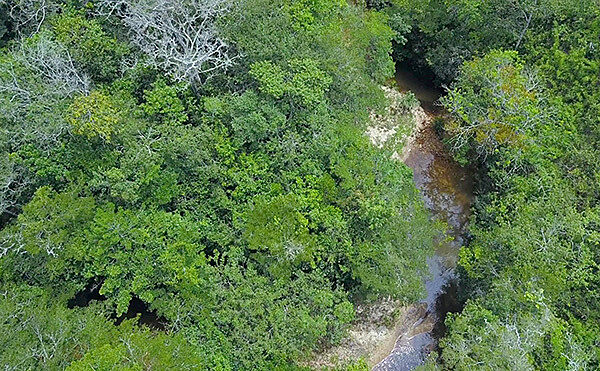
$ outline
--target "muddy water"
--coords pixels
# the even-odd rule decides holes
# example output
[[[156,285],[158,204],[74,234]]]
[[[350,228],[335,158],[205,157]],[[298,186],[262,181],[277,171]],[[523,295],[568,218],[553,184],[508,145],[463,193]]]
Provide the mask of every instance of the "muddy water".
[[[393,349],[389,355],[374,367],[375,370],[410,370],[423,363],[426,356],[436,348],[437,340],[444,331],[443,323],[447,312],[458,310],[455,296],[456,288],[455,268],[457,263],[458,252],[462,244],[470,214],[470,207],[472,199],[472,181],[469,172],[457,164],[448,153],[432,126],[434,117],[442,114],[442,110],[435,104],[442,93],[441,89],[434,86],[427,77],[419,76],[403,66],[399,66],[396,77],[397,87],[403,92],[412,91],[420,101],[429,118],[425,127],[421,129],[410,149],[405,163],[413,169],[415,184],[421,192],[426,206],[431,212],[433,218],[440,219],[447,224],[447,231],[436,239],[435,255],[428,260],[431,277],[425,282],[427,297],[422,303],[417,303],[411,307],[411,314],[407,319]]]

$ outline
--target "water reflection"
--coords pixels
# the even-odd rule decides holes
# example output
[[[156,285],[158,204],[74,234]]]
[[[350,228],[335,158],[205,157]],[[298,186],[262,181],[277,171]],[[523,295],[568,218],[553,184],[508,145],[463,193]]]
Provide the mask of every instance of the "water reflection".
[[[425,358],[437,345],[437,340],[444,331],[443,323],[447,312],[456,309],[455,268],[470,214],[470,207],[472,199],[472,180],[469,172],[457,164],[448,153],[432,126],[433,117],[441,114],[441,108],[436,103],[442,92],[440,88],[436,88],[431,80],[424,79],[408,69],[400,67],[397,72],[396,81],[400,91],[412,91],[421,102],[422,106],[428,115],[427,125],[420,131],[411,147],[405,163],[413,169],[415,183],[433,217],[438,218],[447,224],[448,228],[445,234],[437,238],[435,254],[427,261],[432,277],[425,282],[427,297],[423,303],[414,305],[417,309],[409,320],[414,323],[398,339],[393,351],[373,369],[380,370],[411,370],[423,363]]]

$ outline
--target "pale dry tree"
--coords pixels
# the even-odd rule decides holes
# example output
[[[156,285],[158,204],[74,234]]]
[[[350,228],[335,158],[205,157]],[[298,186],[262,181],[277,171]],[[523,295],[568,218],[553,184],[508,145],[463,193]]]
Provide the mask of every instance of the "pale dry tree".
[[[11,102],[26,108],[29,103],[36,98],[47,95],[71,96],[77,93],[88,94],[90,87],[90,81],[88,77],[77,69],[74,62],[69,53],[63,45],[54,40],[48,32],[42,32],[32,38],[21,41],[11,54],[11,58],[3,63],[0,75],[0,93]],[[40,89],[41,85],[45,89]]]
[[[46,84],[50,87],[53,93],[68,96],[72,96],[75,94],[85,94],[89,93],[90,85],[90,81],[87,75],[79,71],[67,49],[60,43],[54,40],[49,33],[44,32],[37,35],[32,40],[22,43],[20,48],[13,54],[16,61],[30,70]]]
[[[0,61],[0,153],[0,215],[7,213],[12,215],[14,211],[20,209],[22,196],[31,187],[32,181],[30,174],[8,154],[25,143],[33,145],[35,149],[49,154],[51,149],[55,147],[61,136],[69,130],[69,125],[64,118],[59,107],[64,107],[72,96],[89,94],[90,88],[90,80],[85,74],[79,71],[65,47],[53,39],[49,32],[43,31],[30,38],[22,39],[11,51],[10,55]]]
[[[12,216],[16,216],[15,211],[21,207],[19,201],[23,193],[32,183],[32,181],[22,166],[18,165],[8,154],[4,153],[0,155],[0,215],[5,214]],[[0,240],[0,258],[6,253],[9,245],[3,236]]]
[[[15,29],[18,33],[32,34],[40,31],[42,25],[49,16],[58,12],[61,8],[61,2],[56,0],[0,0],[0,9],[3,7],[14,23]]]
[[[88,94],[90,90],[90,81],[86,74],[79,71],[70,55],[64,46],[54,40],[48,32],[42,32],[31,38],[22,40],[12,53],[10,58],[0,65],[0,118],[13,124],[4,127],[12,133],[7,137],[13,141],[28,139],[33,139],[41,145],[50,144],[62,133],[65,125],[63,121],[53,115],[54,108],[67,98],[82,94]]]
[[[150,64],[167,72],[176,80],[194,83],[200,83],[214,71],[232,66],[233,62],[228,45],[219,35],[215,21],[229,10],[231,0],[100,0],[98,4],[98,14],[106,16],[118,16],[129,33],[131,42],[148,56]]]

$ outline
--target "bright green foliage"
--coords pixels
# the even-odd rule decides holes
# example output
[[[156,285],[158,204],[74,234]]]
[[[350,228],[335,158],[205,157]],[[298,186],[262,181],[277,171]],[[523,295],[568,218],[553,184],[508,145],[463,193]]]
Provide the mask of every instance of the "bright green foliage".
[[[69,115],[68,120],[76,134],[86,136],[89,140],[98,136],[110,142],[111,135],[118,129],[119,117],[116,109],[108,96],[99,91],[92,91],[89,95],[77,97],[70,106],[68,111]]]
[[[264,93],[278,99],[282,97],[287,88],[286,78],[286,74],[282,68],[268,61],[260,61],[262,62],[257,62],[251,65],[250,75],[256,79],[259,83],[259,90]]]
[[[99,210],[90,226],[84,249],[85,256],[91,262],[84,273],[91,276],[103,276],[104,280],[100,293],[109,297],[116,305],[116,311],[119,316],[126,310],[133,295],[148,303],[152,303],[157,297],[169,292],[175,288],[180,291],[197,290],[202,291],[206,273],[204,271],[206,260],[202,252],[202,246],[198,244],[198,236],[192,224],[179,216],[163,212],[134,212],[127,210],[113,210],[114,206],[110,204]]]
[[[306,59],[304,60],[290,60],[289,67],[292,73],[291,80],[289,84],[289,90],[292,95],[298,97],[304,105],[309,106],[322,102],[326,91],[333,80],[318,68],[313,60]]]
[[[99,81],[109,81],[117,77],[120,71],[120,67],[121,60],[128,51],[127,46],[106,34],[98,22],[93,19],[87,19],[82,15],[71,12],[67,12],[52,20],[53,30],[57,40],[63,44],[69,51],[71,55],[83,68],[88,73],[94,78]]]
[[[319,1],[314,3],[330,4],[324,7],[318,6],[311,10],[315,20],[310,30],[299,30],[290,19],[289,13],[280,11],[299,2],[286,0],[269,1],[265,0],[256,0],[245,2],[239,2],[229,16],[225,18],[223,27],[230,40],[235,40],[238,47],[244,53],[246,65],[267,61],[285,71],[292,60],[302,61],[311,60],[318,63],[314,66],[332,79],[329,89],[330,105],[356,115],[367,115],[361,107],[367,106],[376,107],[384,101],[378,84],[382,83],[393,74],[394,65],[389,55],[392,49],[391,42],[394,33],[386,24],[386,18],[380,13],[364,12],[356,7],[345,3],[338,6],[338,1]],[[282,74],[267,66],[261,66],[262,81],[267,81],[275,87]],[[311,67],[305,71],[312,74],[315,68]],[[271,80],[265,80],[268,76],[273,76]],[[258,72],[256,65],[254,79]]]
[[[345,5],[343,0],[302,0],[298,1],[293,1],[289,6],[289,11],[291,18],[292,16],[293,27],[297,29],[312,30],[315,26],[316,18],[322,17],[324,15],[334,12]]]
[[[4,319],[0,326],[0,339],[4,347],[0,355],[0,363],[4,365],[16,365],[22,369],[63,369],[74,370],[105,369],[134,370],[155,369],[205,369],[204,361],[186,341],[182,336],[154,333],[147,329],[137,327],[130,321],[123,322],[120,326],[116,326],[107,319],[100,305],[84,309],[68,309],[54,297],[50,297],[41,287],[1,285],[0,314]]]
[[[201,252],[202,248],[198,243],[198,236],[191,223],[177,215],[162,212],[118,210],[110,203],[98,208],[92,198],[77,198],[76,193],[57,194],[46,188],[41,188],[19,217],[17,223],[24,242],[23,246],[34,260],[41,258],[47,261],[45,265],[52,281],[61,279],[61,274],[68,273],[78,283],[83,283],[95,277],[103,277],[103,284],[100,293],[109,297],[109,302],[115,304],[118,316],[126,310],[133,294],[149,303],[174,285],[181,289],[184,283],[200,289],[206,260]],[[164,288],[157,291],[159,285]]]
[[[203,370],[207,367],[203,358],[198,355],[193,347],[189,345],[181,335],[172,336],[162,333],[153,333],[148,329],[136,329],[133,323],[128,322],[119,326],[120,338],[116,339],[109,343],[99,344],[86,353],[82,358],[69,365],[65,370],[72,371],[80,371],[94,369],[98,370],[111,369],[132,371],[154,369],[168,369]]]
[[[188,119],[183,102],[178,95],[178,90],[183,90],[172,86],[168,86],[163,80],[159,80],[154,83],[152,89],[145,91],[145,103],[141,106],[145,114],[162,122],[174,125],[182,124]]]
[[[259,200],[249,212],[245,229],[245,237],[251,250],[259,251],[274,259],[273,264],[299,260],[308,260],[314,248],[314,242],[308,228],[309,221],[298,211],[299,206],[293,195],[275,197],[267,203]]]
[[[464,153],[470,149],[484,157],[498,152],[501,147],[509,147],[515,153],[524,150],[536,130],[549,115],[545,110],[544,102],[538,89],[538,78],[524,68],[515,52],[492,51],[483,58],[465,63],[461,70],[461,74],[454,84],[454,88],[441,101],[455,118],[446,124],[446,129],[452,137],[452,144],[455,151]]]
[[[435,232],[407,167],[391,159],[391,150],[374,148],[364,134],[369,112],[387,104],[379,85],[394,73],[390,56],[392,32],[385,16],[342,1],[235,1],[217,20],[219,36],[226,40],[237,64],[193,86],[169,81],[172,71],[159,71],[144,65],[148,60],[131,46],[108,35],[125,37],[115,16],[95,17],[95,4],[53,15],[36,35],[16,41],[0,59],[1,173],[0,286],[14,294],[33,295],[41,310],[20,308],[31,321],[3,323],[6,334],[20,333],[7,341],[12,351],[0,355],[5,365],[18,367],[21,353],[38,346],[35,334],[62,328],[65,339],[53,348],[54,355],[27,357],[24,368],[73,369],[295,369],[297,362],[323,347],[340,341],[355,316],[355,304],[388,295],[406,302],[422,298],[426,262]],[[137,310],[141,302],[164,322],[167,330],[150,331],[136,322],[110,323]],[[68,308],[67,301],[77,296],[92,299],[84,308]]]
[[[17,219],[17,223],[20,227],[24,243],[23,247],[32,255],[43,253],[56,257],[66,245],[74,242],[75,236],[82,223],[89,222],[93,217],[95,206],[93,198],[79,198],[73,191],[58,195],[48,187],[42,187],[37,190],[32,200],[23,208],[23,212]]]
[[[250,74],[259,82],[259,90],[275,98],[281,98],[284,94],[288,94],[292,100],[296,100],[301,104],[308,107],[312,107],[316,104],[323,102],[325,93],[333,80],[318,68],[314,60],[305,59],[303,60],[291,60],[288,64],[288,72],[286,73],[279,67],[267,61],[257,62],[251,66]]]
[[[228,111],[233,139],[236,146],[242,145],[254,148],[264,141],[274,137],[277,133],[285,128],[287,124],[285,115],[275,103],[261,99],[255,91],[248,91],[240,96],[231,98],[228,102]]]

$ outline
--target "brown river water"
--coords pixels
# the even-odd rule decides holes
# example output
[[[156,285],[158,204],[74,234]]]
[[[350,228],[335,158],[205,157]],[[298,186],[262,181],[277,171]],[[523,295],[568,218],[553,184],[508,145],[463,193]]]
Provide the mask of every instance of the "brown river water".
[[[472,199],[472,174],[453,160],[432,125],[435,117],[443,115],[443,110],[435,103],[444,91],[434,85],[428,77],[419,76],[406,67],[398,66],[396,76],[397,88],[403,92],[412,91],[420,101],[423,108],[429,117],[428,124],[419,131],[409,150],[405,163],[413,169],[414,181],[422,196],[426,206],[430,211],[433,218],[440,219],[447,224],[447,231],[435,240],[435,254],[428,261],[431,277],[425,281],[427,296],[421,303],[416,303],[409,309],[407,318],[393,349],[382,361],[375,365],[374,370],[411,370],[424,362],[429,353],[436,350],[438,340],[445,330],[444,321],[446,314],[460,309],[456,297],[456,286],[457,278],[455,272],[459,250],[463,243],[469,218]]]

